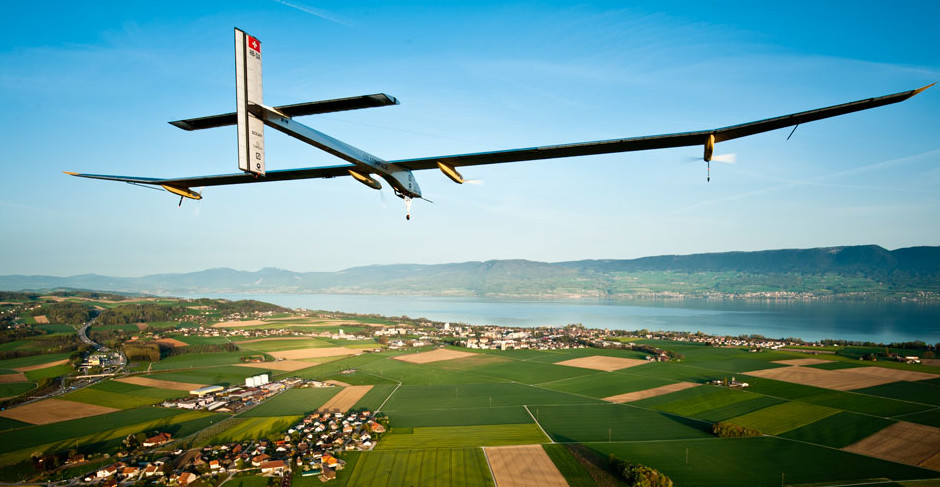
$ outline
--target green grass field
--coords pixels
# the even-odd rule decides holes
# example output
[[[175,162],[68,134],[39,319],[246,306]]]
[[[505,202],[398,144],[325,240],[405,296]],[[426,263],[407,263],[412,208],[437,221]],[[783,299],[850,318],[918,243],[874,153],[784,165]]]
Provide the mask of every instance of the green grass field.
[[[586,468],[580,463],[565,445],[561,444],[546,444],[542,446],[546,453],[565,478],[570,487],[595,487],[597,484],[590,475]]]
[[[14,369],[20,367],[33,366],[57,361],[70,358],[71,353],[58,353],[56,354],[46,354],[10,359],[4,360],[0,360],[0,369]]]
[[[305,415],[315,411],[341,390],[338,386],[337,387],[292,389],[283,392],[255,407],[239,415],[246,418],[265,417],[275,417]]]
[[[516,383],[496,383],[491,384],[427,385],[405,385],[400,387],[386,404],[384,409],[388,411],[425,409],[432,405],[436,409],[465,408],[485,408],[529,404],[527,405],[576,404],[603,404],[600,400],[578,396]]]
[[[22,382],[20,383],[8,383],[0,384],[0,398],[14,397],[29,391],[36,387],[36,384],[31,382]]]
[[[252,351],[240,351],[236,352],[229,352],[198,354],[191,354],[169,357],[153,363],[152,368],[153,371],[185,369],[236,364],[241,363],[240,357],[251,355]]]
[[[922,411],[932,408],[928,405],[906,402],[852,392],[839,391],[748,376],[745,380],[750,384],[749,391],[783,399],[794,400],[875,416],[888,417]]]
[[[635,406],[655,409],[683,416],[711,422],[722,421],[729,418],[749,413],[782,402],[781,400],[747,392],[706,385],[634,402]]]
[[[240,349],[265,352],[312,348],[318,348],[333,347],[334,345],[321,339],[315,338],[305,338],[303,339],[284,339],[256,341],[248,341],[236,342]]]
[[[244,379],[258,373],[258,370],[253,368],[234,366],[233,365],[227,366],[222,366],[206,367],[156,373],[145,376],[153,379],[164,380],[187,383],[229,385],[244,385]]]
[[[456,448],[490,446],[517,445],[547,443],[550,441],[535,424],[508,424],[502,425],[435,427],[407,428],[405,434],[393,429],[388,433],[377,443],[376,450],[418,449],[431,448]]]
[[[374,451],[361,454],[356,465],[349,478],[347,485],[400,487],[417,486],[486,487],[494,485],[482,450],[478,448],[428,448],[419,450]]]
[[[856,390],[854,392],[862,394],[866,394],[936,406],[940,406],[940,385],[935,385],[928,382],[919,381],[915,382],[902,381]]]
[[[391,426],[396,427],[464,426],[487,425],[533,423],[532,419],[523,406],[499,406],[497,407],[474,408],[414,409],[390,410],[383,410],[391,419]]]
[[[841,412],[805,426],[783,433],[781,437],[837,448],[843,448],[867,437],[894,423],[890,420],[846,412]]]
[[[92,404],[119,409],[129,409],[142,407],[157,403],[162,402],[165,398],[123,394],[103,391],[94,389],[90,387],[78,390],[67,394],[60,398],[81,403]]]
[[[777,435],[815,422],[833,415],[839,413],[837,409],[794,401],[783,403],[765,408],[740,416],[729,418],[727,422],[753,429],[769,435]]]
[[[529,410],[554,441],[565,442],[629,441],[695,438],[710,437],[710,423],[674,416],[661,412],[624,405],[608,404],[541,406],[529,406]]]
[[[559,380],[551,383],[543,384],[544,387],[558,391],[598,398],[602,398],[632,392],[654,388],[675,383],[669,380],[631,375],[602,372],[595,373],[572,378]]]
[[[834,485],[863,483],[871,479],[890,479],[895,480],[940,478],[940,472],[913,467],[844,452],[839,450],[770,437],[738,439],[714,439],[699,441],[608,443],[595,443],[587,445],[605,457],[611,453],[622,459],[642,463],[665,473],[679,486],[722,487],[773,487],[783,485]]]
[[[298,416],[276,417],[253,417],[245,418],[233,427],[218,434],[208,442],[211,444],[217,444],[229,442],[236,442],[253,440],[265,438],[274,439],[282,439],[285,431],[300,420],[303,416],[297,415]]]

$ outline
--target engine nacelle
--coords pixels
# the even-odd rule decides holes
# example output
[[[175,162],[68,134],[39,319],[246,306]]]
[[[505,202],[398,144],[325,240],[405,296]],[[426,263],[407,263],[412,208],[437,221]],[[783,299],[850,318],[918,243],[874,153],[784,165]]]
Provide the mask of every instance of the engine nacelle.
[[[703,156],[705,162],[709,162],[712,160],[713,152],[714,152],[715,138],[714,134],[710,134],[708,139],[706,142],[704,149],[704,158]]]
[[[203,199],[200,193],[193,191],[188,188],[181,187],[168,185],[161,185],[164,189],[170,192],[180,196],[196,200]]]
[[[362,173],[349,169],[348,171],[351,176],[358,181],[371,188],[377,190],[381,190],[382,186],[380,182],[376,180],[367,174]]]
[[[439,161],[437,163],[441,171],[449,178],[456,183],[461,184],[464,182],[462,175],[458,172],[454,168]]]

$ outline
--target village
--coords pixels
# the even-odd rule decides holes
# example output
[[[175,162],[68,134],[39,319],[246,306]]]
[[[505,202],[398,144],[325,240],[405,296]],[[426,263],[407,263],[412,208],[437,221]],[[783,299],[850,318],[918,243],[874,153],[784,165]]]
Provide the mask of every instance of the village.
[[[365,451],[373,449],[379,436],[386,431],[387,419],[370,411],[350,412],[346,413],[325,411],[310,414],[284,432],[283,437],[273,441],[266,439],[208,446],[194,449],[173,448],[173,439],[169,433],[162,432],[136,443],[129,437],[124,446],[138,446],[140,452],[125,456],[119,461],[83,475],[73,481],[88,485],[111,487],[119,485],[154,485],[187,486],[202,480],[201,485],[216,485],[234,476],[258,475],[287,478],[296,473],[302,476],[314,476],[325,482],[334,479],[337,471],[344,468],[345,462],[337,456],[343,451]],[[86,460],[79,454],[68,459],[67,465],[78,465]]]

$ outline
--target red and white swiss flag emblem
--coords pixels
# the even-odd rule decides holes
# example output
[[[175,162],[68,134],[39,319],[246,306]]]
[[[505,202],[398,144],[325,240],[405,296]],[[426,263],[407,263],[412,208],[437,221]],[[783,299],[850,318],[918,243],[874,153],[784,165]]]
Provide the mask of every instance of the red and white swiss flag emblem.
[[[249,48],[259,53],[260,53],[260,41],[253,37],[249,35],[247,36],[248,42],[248,44]]]

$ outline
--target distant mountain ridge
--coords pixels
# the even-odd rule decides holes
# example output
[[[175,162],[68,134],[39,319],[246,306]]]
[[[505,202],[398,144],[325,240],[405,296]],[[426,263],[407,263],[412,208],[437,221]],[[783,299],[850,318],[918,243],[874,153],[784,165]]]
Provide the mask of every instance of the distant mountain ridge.
[[[625,260],[588,260],[554,263],[519,260],[500,260],[429,265],[403,264],[356,267],[336,272],[297,272],[274,268],[264,268],[255,272],[218,268],[188,273],[152,275],[128,278],[87,274],[67,277],[10,275],[0,277],[0,290],[44,290],[62,288],[157,294],[242,293],[309,293],[398,294],[447,296],[493,296],[598,297],[680,295],[697,297],[715,295],[775,295],[788,294],[809,296],[910,294],[922,296],[940,291],[940,247],[912,247],[890,251],[876,245],[659,256]]]

